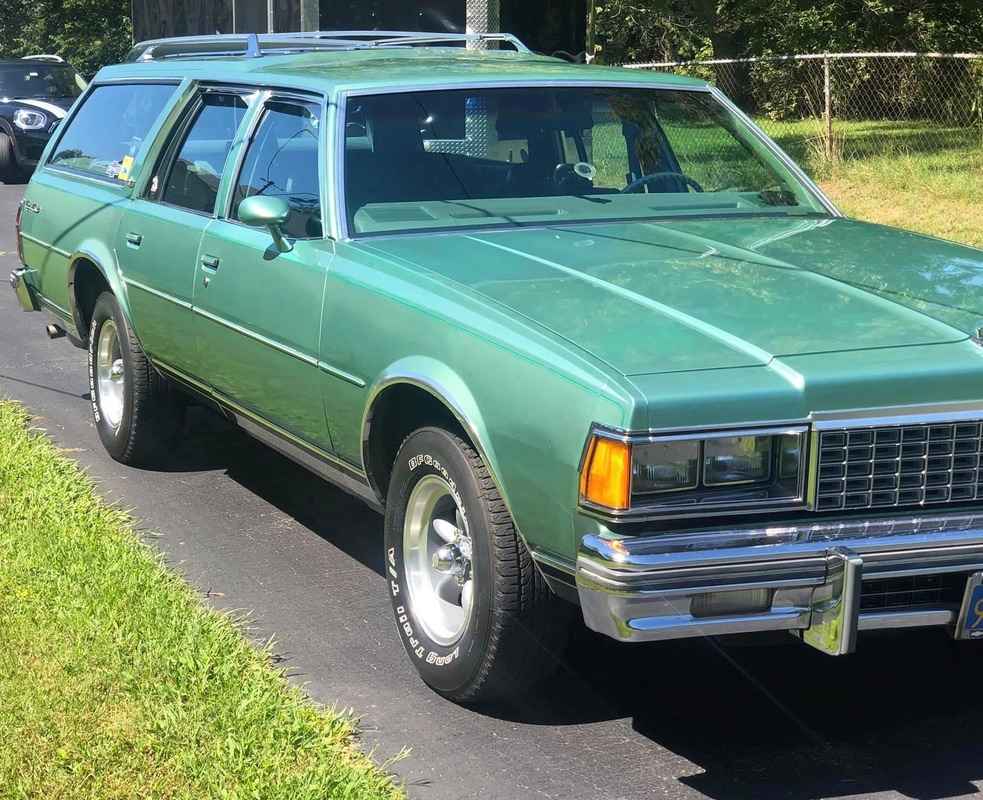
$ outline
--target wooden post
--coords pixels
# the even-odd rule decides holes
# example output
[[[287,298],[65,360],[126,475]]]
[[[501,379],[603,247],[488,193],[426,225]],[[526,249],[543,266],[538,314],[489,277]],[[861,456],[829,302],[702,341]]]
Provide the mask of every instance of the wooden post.
[[[823,58],[824,80],[824,109],[825,137],[824,142],[827,161],[831,163],[833,159],[832,116],[831,82],[830,65],[831,60],[827,53]]]

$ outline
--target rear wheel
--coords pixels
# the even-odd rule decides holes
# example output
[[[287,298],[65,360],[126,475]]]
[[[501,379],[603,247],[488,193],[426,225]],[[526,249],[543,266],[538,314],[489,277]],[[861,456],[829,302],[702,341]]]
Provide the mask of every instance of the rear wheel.
[[[12,140],[8,134],[0,131],[0,181],[7,183],[13,183],[20,182],[22,178],[22,173],[16,160],[16,156]]]
[[[429,426],[409,435],[399,450],[389,486],[385,524],[386,564],[397,629],[410,659],[425,682],[441,694],[460,702],[480,702],[521,690],[558,664],[557,654],[565,638],[570,617],[568,605],[553,597],[517,533],[510,515],[484,463],[471,444],[450,431]]]
[[[178,405],[167,381],[159,375],[143,352],[112,293],[104,292],[98,297],[93,311],[89,334],[89,368],[90,394],[94,419],[101,440],[113,459],[126,464],[144,465],[153,463],[171,441],[177,428]]]

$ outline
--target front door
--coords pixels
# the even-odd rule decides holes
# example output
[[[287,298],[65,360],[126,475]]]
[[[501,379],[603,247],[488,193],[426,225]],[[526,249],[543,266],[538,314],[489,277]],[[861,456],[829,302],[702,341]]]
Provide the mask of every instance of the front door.
[[[321,221],[321,186],[319,164],[321,108],[319,102],[273,98],[267,101],[249,142],[229,198],[229,214],[209,225],[202,240],[193,294],[200,357],[206,377],[215,392],[244,411],[328,452],[330,448],[317,375],[321,313],[327,269],[333,257],[333,244],[323,237]],[[286,252],[278,251],[268,230],[246,226],[237,219],[238,203],[254,194],[283,197],[292,212],[282,230],[292,248]]]
[[[143,195],[131,202],[118,227],[116,247],[134,321],[145,350],[160,363],[194,375],[199,372],[191,312],[195,271],[202,234],[213,218],[218,187],[234,138],[247,110],[246,99],[238,93],[207,91],[192,102],[182,122],[174,129]]]

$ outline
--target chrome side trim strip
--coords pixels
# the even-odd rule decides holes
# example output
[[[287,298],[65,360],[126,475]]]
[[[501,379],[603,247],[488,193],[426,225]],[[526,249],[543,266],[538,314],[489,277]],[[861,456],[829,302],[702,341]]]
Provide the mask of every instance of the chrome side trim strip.
[[[360,388],[366,387],[366,381],[359,377],[331,365],[325,362],[318,360],[317,365],[319,369],[331,375]]]
[[[38,292],[37,294],[37,298],[41,304],[45,306],[67,320],[71,320],[71,315],[69,311],[61,306],[55,303],[45,296]]]
[[[377,511],[382,509],[381,503],[372,489],[363,470],[294,435],[252,411],[242,406],[198,380],[154,357],[153,363],[159,370],[198,391],[232,414],[238,424],[250,435],[294,461],[364,501]]]
[[[189,310],[193,307],[190,302],[183,300],[125,276],[123,276],[123,281],[127,286],[139,289],[145,292]]]
[[[71,258],[71,253],[22,231],[19,235],[24,239],[33,242],[66,258]]]
[[[318,360],[312,356],[264,336],[213,313],[196,306],[191,307],[193,312],[227,328],[250,338],[267,346],[315,367],[319,365]]]

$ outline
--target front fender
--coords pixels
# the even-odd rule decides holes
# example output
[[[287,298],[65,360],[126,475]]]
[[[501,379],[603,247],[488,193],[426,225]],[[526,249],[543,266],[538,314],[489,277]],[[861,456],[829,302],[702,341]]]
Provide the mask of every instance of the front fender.
[[[477,401],[463,379],[448,365],[431,357],[418,355],[403,358],[395,362],[381,372],[370,387],[361,424],[362,462],[368,464],[368,441],[372,415],[376,401],[385,389],[396,384],[408,384],[427,391],[447,407],[468,434],[490,472],[506,505],[511,508],[506,488],[498,477],[500,473],[498,460]],[[379,493],[378,487],[373,486],[374,490]]]

